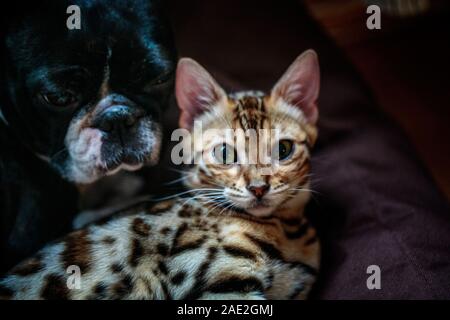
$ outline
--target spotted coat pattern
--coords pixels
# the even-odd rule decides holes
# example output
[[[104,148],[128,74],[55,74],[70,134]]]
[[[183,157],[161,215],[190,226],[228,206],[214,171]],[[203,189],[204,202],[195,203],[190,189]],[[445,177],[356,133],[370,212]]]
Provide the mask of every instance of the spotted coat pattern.
[[[92,225],[81,231],[76,231],[60,241],[43,249],[39,254],[14,268],[0,283],[0,296],[4,299],[217,299],[223,298],[248,299],[282,299],[305,298],[316,276],[318,265],[317,254],[319,246],[315,231],[306,219],[284,221],[276,218],[258,219],[232,211],[218,214],[220,210],[210,212],[208,207],[194,200],[178,199],[151,207],[146,205],[133,209],[136,213],[112,220],[101,225]],[[69,289],[67,267],[77,265],[81,268],[80,288]]]

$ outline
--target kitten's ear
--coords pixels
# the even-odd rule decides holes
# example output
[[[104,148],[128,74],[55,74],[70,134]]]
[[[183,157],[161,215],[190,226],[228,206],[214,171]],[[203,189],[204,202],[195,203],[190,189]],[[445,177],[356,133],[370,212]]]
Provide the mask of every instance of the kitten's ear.
[[[307,50],[294,61],[276,84],[272,90],[271,96],[275,101],[280,98],[286,102],[301,109],[306,118],[309,123],[314,124],[317,122],[318,116],[317,99],[319,94],[320,84],[320,73],[317,55],[315,51],[311,50]]]
[[[217,83],[209,73],[199,64],[195,61],[189,58],[182,58],[178,63],[176,74],[175,92],[178,105],[181,111],[181,114],[179,122],[180,127],[188,129],[192,127],[195,118],[205,111],[209,107],[217,103],[221,100],[226,98],[226,93]]]

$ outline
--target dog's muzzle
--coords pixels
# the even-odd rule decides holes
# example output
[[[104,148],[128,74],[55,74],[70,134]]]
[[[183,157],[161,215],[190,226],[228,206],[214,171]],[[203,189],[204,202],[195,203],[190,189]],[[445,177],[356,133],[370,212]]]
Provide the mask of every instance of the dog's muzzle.
[[[91,183],[102,176],[113,174],[121,169],[130,170],[136,170],[147,164],[154,164],[158,161],[161,142],[161,126],[150,117],[142,107],[136,105],[122,95],[113,94],[104,98],[90,110],[72,121],[66,137],[66,145],[69,155],[69,160],[65,175],[70,180],[83,183]]]

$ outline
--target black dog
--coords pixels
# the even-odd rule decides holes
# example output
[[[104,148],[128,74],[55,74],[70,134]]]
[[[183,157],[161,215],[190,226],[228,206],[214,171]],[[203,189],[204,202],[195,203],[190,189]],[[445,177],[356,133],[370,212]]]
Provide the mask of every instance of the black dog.
[[[22,8],[10,16],[4,38],[2,86],[0,130],[0,174],[1,262],[3,271],[50,240],[68,231],[77,206],[76,190],[71,183],[90,183],[103,176],[113,174],[121,169],[136,170],[147,164],[154,164],[158,161],[161,139],[160,117],[167,104],[172,89],[176,55],[169,26],[164,16],[162,5],[153,0],[120,0],[116,1],[84,0],[53,0]],[[65,23],[69,16],[66,12],[68,5],[78,5],[81,10],[80,29],[69,30]]]

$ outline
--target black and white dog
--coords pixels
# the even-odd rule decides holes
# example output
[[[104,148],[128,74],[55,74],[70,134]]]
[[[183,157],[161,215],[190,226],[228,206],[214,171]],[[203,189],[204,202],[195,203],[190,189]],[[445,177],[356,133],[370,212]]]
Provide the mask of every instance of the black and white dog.
[[[155,0],[70,0],[38,1],[10,12],[4,31],[2,54],[3,58],[0,115],[0,166],[1,272],[50,240],[69,230],[73,216],[77,211],[77,195],[73,184],[86,184],[121,170],[136,170],[147,164],[154,164],[158,161],[161,142],[161,117],[172,91],[176,54],[169,25],[164,16],[162,4]],[[80,29],[69,30],[66,25],[68,15],[66,11],[71,4],[80,7]]]

